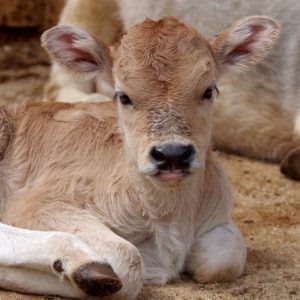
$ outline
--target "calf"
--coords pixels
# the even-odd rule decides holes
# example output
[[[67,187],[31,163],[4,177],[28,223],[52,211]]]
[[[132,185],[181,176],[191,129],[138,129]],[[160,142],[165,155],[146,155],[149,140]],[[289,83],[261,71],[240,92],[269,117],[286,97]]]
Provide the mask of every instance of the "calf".
[[[216,81],[223,68],[242,69],[258,62],[267,53],[278,34],[278,26],[272,19],[265,17],[250,17],[239,20],[210,43],[194,29],[169,17],[156,22],[148,19],[130,29],[122,38],[119,46],[111,48],[82,30],[71,26],[58,26],[47,31],[42,38],[43,45],[54,61],[70,71],[85,77],[96,76],[99,72],[106,73],[115,83],[115,103],[81,103],[73,104],[53,103],[26,104],[1,109],[1,153],[3,158],[0,164],[1,218],[0,235],[1,239],[0,252],[0,287],[30,293],[53,294],[72,297],[82,297],[86,295],[110,296],[114,299],[135,299],[144,283],[163,284],[179,276],[181,272],[188,271],[198,282],[227,281],[235,279],[243,273],[246,254],[243,238],[231,219],[232,197],[228,181],[216,155],[211,149],[211,120],[213,100],[218,91]]]
[[[294,29],[299,25],[300,1],[264,0],[241,1],[227,0],[167,0],[163,1],[117,0],[69,0],[66,4],[60,19],[60,24],[76,24],[82,27],[109,42],[117,38],[119,31],[127,29],[147,16],[156,19],[171,15],[194,26],[208,38],[212,38],[223,29],[236,20],[244,16],[265,14],[272,17],[279,21],[282,27],[280,39],[270,54],[260,63],[249,71],[242,74],[235,74],[231,72],[224,73],[218,84],[222,96],[214,104],[212,140],[216,148],[253,158],[263,159],[281,164],[281,172],[291,178],[300,180],[300,121],[299,54],[300,32]],[[111,83],[100,76],[89,80],[83,81],[62,69],[57,64],[53,64],[51,76],[45,92],[46,100],[67,101],[103,101],[113,97],[113,91]]]

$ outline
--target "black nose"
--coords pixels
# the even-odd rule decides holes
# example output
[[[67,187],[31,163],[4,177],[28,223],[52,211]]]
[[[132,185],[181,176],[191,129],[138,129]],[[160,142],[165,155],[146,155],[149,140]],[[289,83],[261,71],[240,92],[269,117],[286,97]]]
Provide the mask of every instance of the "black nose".
[[[151,149],[150,154],[151,159],[155,162],[159,170],[168,170],[166,171],[175,170],[181,170],[188,169],[193,158],[195,153],[195,149],[192,145],[172,144],[165,144],[156,146]]]

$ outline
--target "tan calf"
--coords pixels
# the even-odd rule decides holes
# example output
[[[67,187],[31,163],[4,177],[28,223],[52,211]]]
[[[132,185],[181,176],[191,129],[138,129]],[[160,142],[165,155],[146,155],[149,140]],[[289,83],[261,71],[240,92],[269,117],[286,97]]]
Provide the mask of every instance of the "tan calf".
[[[232,199],[229,184],[216,155],[211,149],[211,120],[213,100],[217,92],[217,79],[223,68],[242,69],[257,63],[270,48],[278,34],[278,26],[272,19],[264,17],[251,17],[240,20],[210,43],[192,27],[183,24],[170,17],[156,22],[148,19],[132,28],[123,37],[118,47],[110,48],[81,29],[71,26],[54,27],[43,35],[42,42],[52,58],[65,69],[88,78],[104,71],[115,83],[115,103],[41,104],[30,104],[2,109],[1,151],[3,158],[0,163],[1,221],[9,225],[0,224],[0,255],[0,287],[30,293],[54,294],[81,298],[84,294],[103,296],[111,295],[113,299],[135,299],[144,283],[163,284],[179,276],[181,272],[188,271],[198,282],[225,281],[234,280],[243,273],[246,254],[243,238],[231,219]]]
[[[230,24],[239,18],[250,15],[267,15],[277,19],[282,26],[282,33],[279,41],[270,55],[261,63],[243,74],[224,73],[219,83],[220,97],[215,104],[213,122],[213,140],[217,148],[250,157],[264,159],[274,162],[280,162],[282,172],[292,178],[300,180],[300,124],[299,51],[300,33],[295,28],[299,27],[300,2],[296,0],[283,1],[279,0],[255,0],[251,1],[217,0],[200,1],[196,0],[166,0],[157,2],[153,0],[116,0],[113,8],[113,0],[69,0],[61,17],[60,24],[76,24],[110,41],[116,39],[121,27],[119,19],[121,18],[124,30],[147,17],[157,19],[171,15],[194,26],[208,38],[212,38]],[[99,77],[95,80],[80,81],[55,65],[53,74],[49,83],[52,93],[47,93],[47,99],[63,101],[105,100],[113,96],[113,92],[108,88],[110,84],[103,77]]]

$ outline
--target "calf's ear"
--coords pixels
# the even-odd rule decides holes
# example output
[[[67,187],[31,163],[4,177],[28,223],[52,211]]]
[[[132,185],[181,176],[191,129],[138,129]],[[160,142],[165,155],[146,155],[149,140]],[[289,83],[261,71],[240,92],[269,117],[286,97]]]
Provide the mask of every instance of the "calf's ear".
[[[95,38],[82,29],[76,27],[71,25],[59,25],[44,32],[41,38],[42,45],[53,61],[71,72],[76,73],[85,77],[94,77],[100,72],[111,72],[112,60],[110,54],[109,47],[103,42]]]
[[[235,70],[246,68],[257,63],[268,53],[279,36],[280,28],[279,24],[271,18],[262,16],[253,16],[240,19],[224,32],[217,36],[214,41],[212,41],[211,45],[215,52],[219,61],[225,66]]]

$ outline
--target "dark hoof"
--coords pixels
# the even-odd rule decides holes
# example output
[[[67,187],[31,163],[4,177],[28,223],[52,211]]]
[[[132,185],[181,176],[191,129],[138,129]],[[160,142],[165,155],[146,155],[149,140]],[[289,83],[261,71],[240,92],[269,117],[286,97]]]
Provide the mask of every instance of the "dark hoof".
[[[288,154],[284,159],[281,164],[281,172],[291,179],[298,180],[300,181],[300,148],[297,148],[288,153]]]
[[[81,266],[75,271],[72,275],[73,280],[78,287],[84,292],[89,295],[94,296],[108,296],[114,294],[119,291],[122,287],[121,281],[110,266],[106,264],[92,262]]]

